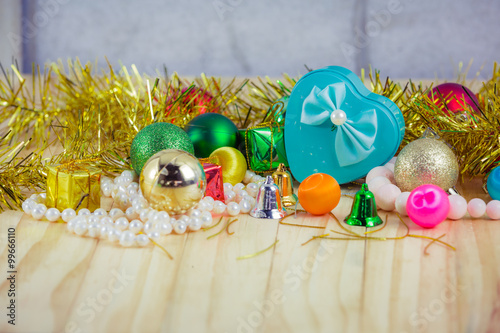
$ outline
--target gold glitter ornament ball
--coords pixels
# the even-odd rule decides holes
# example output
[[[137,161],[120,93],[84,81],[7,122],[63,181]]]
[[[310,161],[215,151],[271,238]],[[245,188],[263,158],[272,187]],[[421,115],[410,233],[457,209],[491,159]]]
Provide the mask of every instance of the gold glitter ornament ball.
[[[140,186],[143,196],[150,204],[153,209],[165,211],[171,214],[182,214],[197,204],[204,196],[206,185],[206,177],[202,166],[198,160],[192,155],[184,151],[175,149],[167,149],[159,152],[152,156],[145,164],[140,176]]]
[[[421,138],[410,143],[401,150],[396,160],[394,168],[394,174],[396,182],[402,193],[406,191],[410,192],[417,187],[424,184],[433,184],[440,187],[446,191],[456,185],[459,173],[459,167],[455,156],[452,150],[444,143],[436,139],[428,138]]]

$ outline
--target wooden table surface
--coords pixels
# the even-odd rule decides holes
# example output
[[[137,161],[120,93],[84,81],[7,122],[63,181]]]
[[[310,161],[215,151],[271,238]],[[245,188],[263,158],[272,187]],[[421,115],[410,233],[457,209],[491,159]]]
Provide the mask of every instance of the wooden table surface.
[[[65,224],[36,221],[19,211],[8,211],[0,215],[0,266],[2,274],[7,278],[7,228],[15,228],[16,246],[15,260],[16,326],[9,325],[7,315],[9,281],[5,278],[0,282],[1,332],[299,332],[500,332],[500,222],[468,218],[458,221],[445,221],[434,229],[424,230],[405,218],[412,234],[438,237],[446,233],[442,239],[456,247],[456,251],[435,243],[423,254],[430,240],[410,237],[399,240],[317,240],[301,245],[313,236],[340,229],[336,221],[327,216],[313,217],[302,214],[288,222],[322,227],[317,229],[280,225],[277,220],[258,220],[242,214],[230,227],[231,235],[224,231],[216,237],[206,239],[223,228],[224,222],[210,230],[163,237],[160,243],[174,256],[171,261],[159,247],[125,248],[107,241],[81,237],[67,232]],[[387,227],[371,236],[392,237],[405,234],[406,229],[394,213],[389,213]],[[462,187],[462,193],[469,199],[475,197],[488,198],[481,190],[481,180],[477,179]],[[352,199],[344,196],[334,213],[340,221],[349,213]],[[269,246],[279,240],[274,248],[250,259],[236,260],[240,256],[255,253]],[[357,188],[344,188],[343,193],[354,193]],[[349,227],[362,234],[365,228]],[[378,211],[383,220],[388,213]]]

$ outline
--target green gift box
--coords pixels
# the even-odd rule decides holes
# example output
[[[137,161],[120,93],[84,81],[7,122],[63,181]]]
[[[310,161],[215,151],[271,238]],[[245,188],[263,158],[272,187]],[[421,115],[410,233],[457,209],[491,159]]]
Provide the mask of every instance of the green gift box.
[[[251,170],[255,172],[270,172],[276,169],[282,162],[286,167],[288,164],[285,150],[284,137],[284,126],[275,126],[268,124],[263,124],[251,127],[244,131],[245,145],[246,155],[248,164]]]

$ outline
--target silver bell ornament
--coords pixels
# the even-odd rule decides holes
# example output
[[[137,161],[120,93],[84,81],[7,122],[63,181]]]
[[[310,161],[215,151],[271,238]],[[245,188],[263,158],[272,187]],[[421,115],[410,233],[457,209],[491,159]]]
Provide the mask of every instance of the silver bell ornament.
[[[281,198],[278,186],[274,182],[272,176],[267,176],[266,179],[259,189],[259,191],[256,200],[256,204],[254,208],[250,211],[250,216],[261,219],[280,219],[287,215],[282,206]]]

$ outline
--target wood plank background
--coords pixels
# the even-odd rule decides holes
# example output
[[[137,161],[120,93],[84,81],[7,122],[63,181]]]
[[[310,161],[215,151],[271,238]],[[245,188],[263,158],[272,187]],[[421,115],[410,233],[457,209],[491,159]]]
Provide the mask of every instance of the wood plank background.
[[[160,243],[175,257],[172,261],[158,247],[124,248],[106,241],[80,237],[67,232],[65,224],[35,221],[21,212],[8,211],[0,215],[1,226],[0,261],[1,272],[7,276],[7,228],[16,227],[16,264],[18,273],[16,283],[16,326],[8,325],[6,315],[8,280],[2,279],[0,283],[1,332],[301,332],[500,332],[500,222],[486,219],[447,220],[434,229],[424,230],[405,218],[412,234],[436,237],[446,233],[442,239],[456,247],[456,252],[435,243],[424,253],[428,240],[413,238],[398,240],[318,240],[302,245],[313,236],[340,229],[335,221],[327,216],[315,217],[299,214],[297,219],[289,218],[287,222],[325,227],[317,229],[280,225],[277,220],[257,220],[243,214],[230,228],[234,235],[224,232],[210,239],[206,238],[222,229],[224,223],[210,230],[163,237]],[[390,237],[404,234],[406,230],[394,213],[389,213],[386,229],[372,235]],[[460,189],[468,199],[475,197],[488,198],[481,190],[481,179],[476,179]],[[349,212],[352,200],[344,196],[334,213],[341,221]],[[277,246],[260,255],[246,260],[236,260],[239,256],[256,253],[277,241]],[[343,193],[354,193],[357,189],[343,187]],[[359,233],[365,229],[350,227]],[[387,213],[379,211],[384,220]]]

